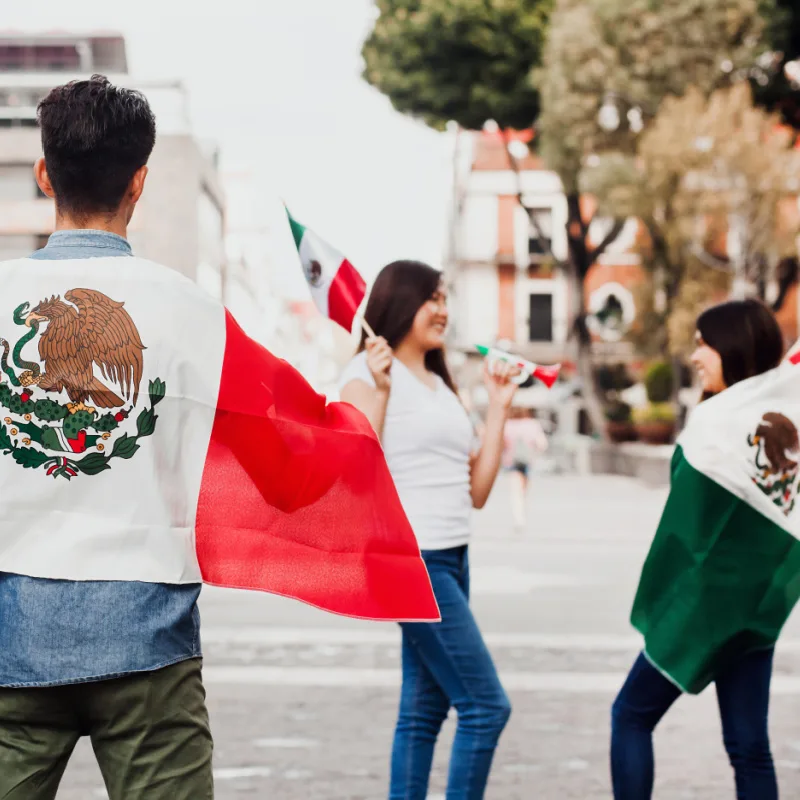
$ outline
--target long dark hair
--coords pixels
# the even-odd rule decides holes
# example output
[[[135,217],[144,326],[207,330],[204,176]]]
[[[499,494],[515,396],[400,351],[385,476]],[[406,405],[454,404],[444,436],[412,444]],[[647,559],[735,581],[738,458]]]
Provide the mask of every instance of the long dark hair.
[[[406,260],[392,262],[382,269],[375,281],[365,311],[364,318],[376,334],[386,339],[393,351],[410,332],[417,313],[422,306],[434,296],[442,281],[442,273],[421,262]],[[425,366],[431,372],[439,376],[450,390],[457,394],[457,389],[447,366],[444,349],[434,349],[425,354]],[[367,337],[366,331],[362,333],[359,351],[364,350]]]
[[[697,330],[705,343],[720,355],[724,382],[729,387],[743,380],[766,372],[779,365],[784,353],[783,335],[774,314],[762,303],[754,299],[729,301],[712,307],[701,314],[697,321]]]

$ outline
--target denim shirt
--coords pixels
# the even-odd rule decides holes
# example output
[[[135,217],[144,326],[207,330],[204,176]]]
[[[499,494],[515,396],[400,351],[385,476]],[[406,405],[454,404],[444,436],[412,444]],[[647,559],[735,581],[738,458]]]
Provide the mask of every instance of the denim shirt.
[[[197,602],[201,588],[200,584],[178,585],[112,581],[90,581],[80,582],[40,579],[0,572],[0,687],[43,687],[111,679],[138,672],[155,670],[180,661],[201,656]],[[101,257],[131,257],[131,247],[126,240],[112,233],[90,230],[72,230],[53,233],[45,247],[30,257],[39,260],[62,260]]]

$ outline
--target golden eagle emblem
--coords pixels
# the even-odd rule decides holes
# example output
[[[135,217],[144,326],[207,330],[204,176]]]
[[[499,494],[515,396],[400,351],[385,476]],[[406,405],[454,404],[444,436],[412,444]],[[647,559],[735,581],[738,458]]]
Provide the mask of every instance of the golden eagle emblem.
[[[100,408],[122,407],[128,399],[136,405],[143,368],[143,345],[137,329],[122,302],[116,302],[97,290],[75,289],[65,293],[65,302],[56,296],[41,302],[24,318],[27,327],[48,323],[39,340],[39,352],[45,371],[38,377],[38,385],[43,391],[60,393],[65,390],[73,404],[81,405],[88,400]],[[120,386],[122,397],[110,389],[93,373],[96,364],[104,378]]]
[[[794,508],[797,494],[797,482],[800,463],[800,439],[797,428],[789,418],[777,412],[769,412],[764,414],[754,434],[748,436],[748,443],[751,448],[755,448],[755,465],[757,472],[751,480],[788,516]]]
[[[45,467],[46,474],[69,479],[80,474],[96,474],[110,468],[112,458],[130,459],[140,447],[138,440],[154,433],[157,417],[153,409],[165,396],[166,386],[158,377],[148,383],[149,404],[136,418],[136,430],[112,438],[137,404],[144,370],[144,347],[137,328],[123,304],[96,290],[77,288],[66,292],[63,300],[55,294],[30,310],[29,302],[20,304],[13,313],[13,323],[28,329],[12,348],[8,340],[0,337],[0,405],[9,411],[0,424],[0,450],[25,468]],[[39,362],[24,359],[22,350],[38,336]],[[63,403],[46,395],[65,395],[69,402]],[[78,460],[73,456],[94,450]]]
[[[304,268],[305,273],[308,283],[315,288],[319,287],[322,283],[322,279],[323,271],[322,266],[318,260],[311,260]]]

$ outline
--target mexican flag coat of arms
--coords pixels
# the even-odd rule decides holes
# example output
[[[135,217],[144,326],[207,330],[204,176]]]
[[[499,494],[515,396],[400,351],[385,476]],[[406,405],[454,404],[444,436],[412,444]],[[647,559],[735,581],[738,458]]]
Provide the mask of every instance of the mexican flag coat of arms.
[[[1,264],[3,289],[0,299],[0,484],[4,498],[0,515],[0,570],[40,578],[210,584],[267,591],[293,597],[337,613],[371,619],[436,620],[439,616],[423,561],[391,479],[380,446],[366,419],[349,405],[328,403],[289,365],[246,336],[226,309],[174,270],[140,259],[99,258],[70,261],[19,260]]]

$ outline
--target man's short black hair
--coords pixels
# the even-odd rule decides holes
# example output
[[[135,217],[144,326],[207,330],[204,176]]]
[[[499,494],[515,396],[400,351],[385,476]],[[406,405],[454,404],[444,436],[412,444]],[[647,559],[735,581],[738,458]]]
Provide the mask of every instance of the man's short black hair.
[[[155,118],[147,101],[140,92],[112,85],[103,75],[94,75],[88,80],[75,81],[55,88],[38,104],[38,118],[46,167],[59,208],[77,214],[113,212],[118,209],[133,176],[148,160],[155,143],[156,129]]]

